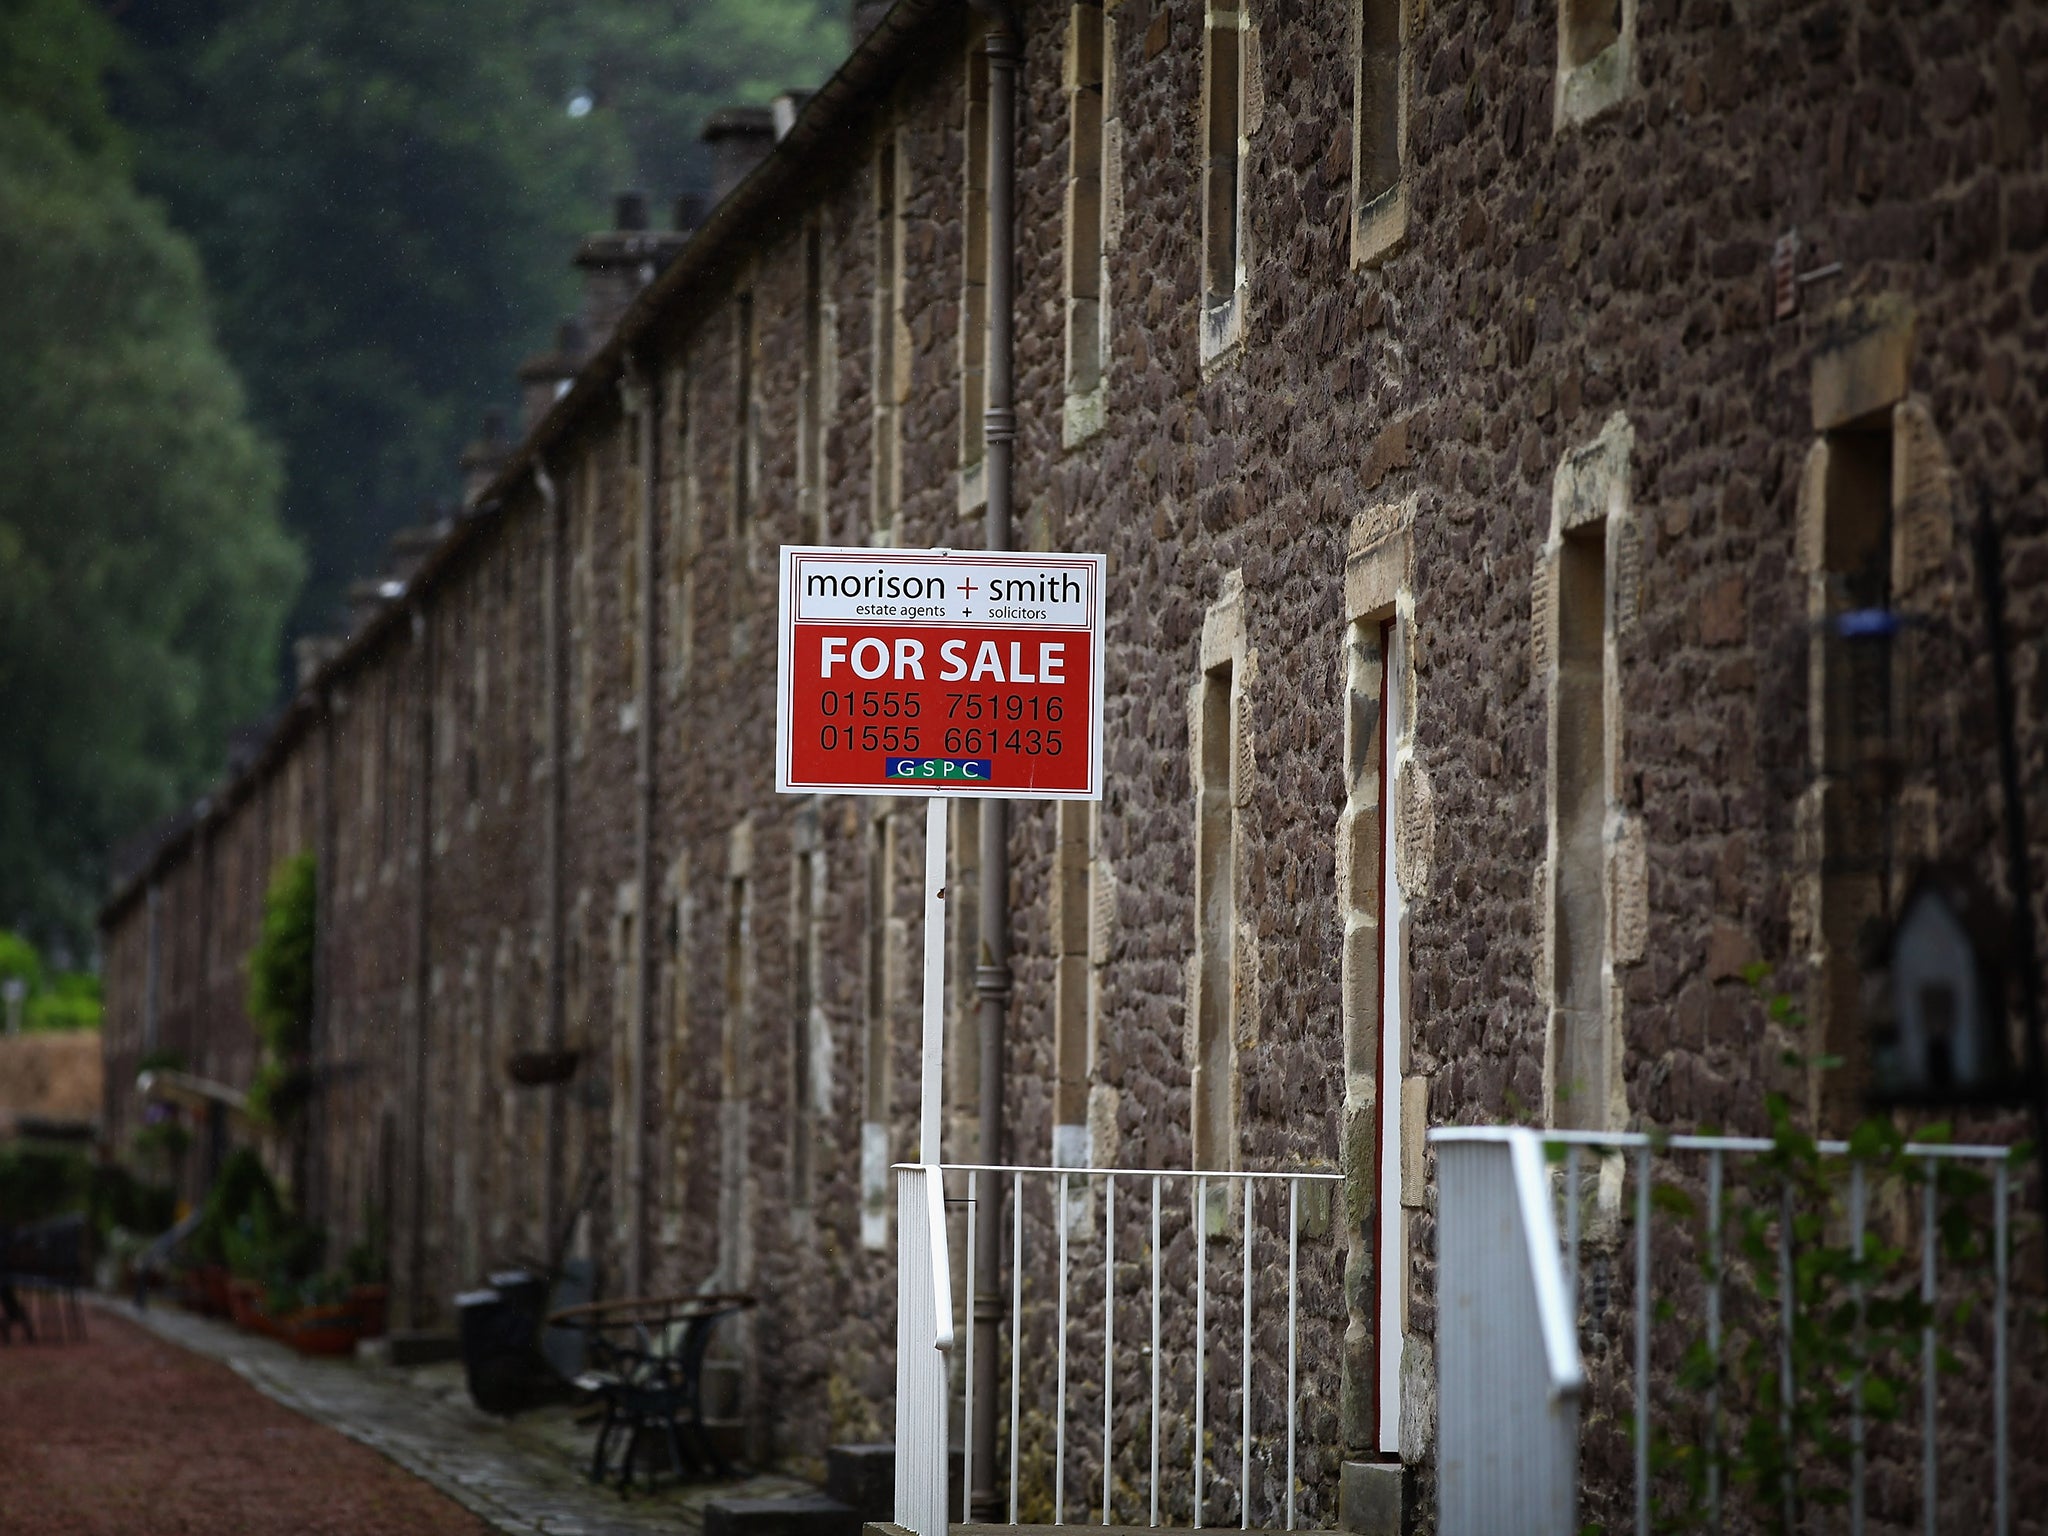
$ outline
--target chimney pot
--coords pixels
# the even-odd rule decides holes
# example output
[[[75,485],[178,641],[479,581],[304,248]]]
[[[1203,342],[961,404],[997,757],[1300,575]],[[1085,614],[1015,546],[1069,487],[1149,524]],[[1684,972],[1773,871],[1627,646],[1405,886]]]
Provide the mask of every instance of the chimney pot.
[[[641,231],[647,229],[647,206],[644,194],[636,190],[629,190],[618,194],[615,200],[615,228],[620,231]]]
[[[771,108],[754,106],[727,106],[711,113],[701,133],[702,140],[713,147],[712,205],[722,202],[772,149],[776,137],[774,112]]]
[[[777,143],[786,137],[814,92],[806,89],[793,89],[784,91],[776,96],[771,104],[774,138]]]

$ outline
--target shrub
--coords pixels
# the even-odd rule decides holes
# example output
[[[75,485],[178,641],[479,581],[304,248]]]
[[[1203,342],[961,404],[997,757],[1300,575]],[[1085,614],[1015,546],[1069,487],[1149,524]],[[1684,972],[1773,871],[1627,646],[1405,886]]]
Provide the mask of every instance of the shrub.
[[[284,861],[278,868],[266,893],[261,933],[249,956],[248,1008],[261,1039],[274,1058],[287,1059],[303,1054],[309,1043],[313,1001],[313,970],[317,891],[315,859],[309,852]]]
[[[103,1012],[100,978],[85,972],[48,972],[33,945],[18,933],[0,929],[0,982],[17,981],[24,986],[20,1023],[23,1032],[59,1032],[99,1029]]]
[[[282,1200],[255,1150],[246,1147],[237,1149],[225,1159],[202,1208],[201,1220],[191,1239],[192,1254],[202,1262],[227,1262],[227,1235],[259,1210],[275,1212],[282,1208]]]
[[[100,979],[88,973],[54,973],[44,988],[28,998],[24,1013],[24,1029],[31,1032],[55,1032],[100,1029],[104,1010]]]
[[[73,1149],[55,1149],[18,1145],[0,1149],[0,1225],[22,1225],[87,1207],[90,1166],[83,1152]]]
[[[170,1228],[176,1216],[176,1192],[169,1186],[143,1181],[118,1164],[100,1164],[89,1169],[88,1202],[95,1230],[104,1236],[120,1228],[136,1234],[154,1235]]]

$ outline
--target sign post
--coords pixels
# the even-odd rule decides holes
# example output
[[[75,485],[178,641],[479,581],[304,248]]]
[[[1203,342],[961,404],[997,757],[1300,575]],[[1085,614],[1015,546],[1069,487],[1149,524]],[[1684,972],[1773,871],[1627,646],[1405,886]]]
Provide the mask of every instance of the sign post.
[[[946,1376],[942,1354],[954,1339],[941,1175],[946,877],[949,799],[1100,799],[1102,784],[1102,682],[1104,556],[1092,555],[783,547],[779,570],[776,783],[782,793],[927,796],[920,1115],[916,1166],[898,1167],[898,1376],[896,1495],[898,1520],[924,1532],[947,1528]],[[968,1370],[974,1365],[970,1320]]]
[[[1095,799],[1101,797],[1102,671],[1104,559],[1101,555],[783,547],[780,561],[776,770],[778,792],[928,796],[922,1070],[918,1162],[939,1162],[948,798]]]

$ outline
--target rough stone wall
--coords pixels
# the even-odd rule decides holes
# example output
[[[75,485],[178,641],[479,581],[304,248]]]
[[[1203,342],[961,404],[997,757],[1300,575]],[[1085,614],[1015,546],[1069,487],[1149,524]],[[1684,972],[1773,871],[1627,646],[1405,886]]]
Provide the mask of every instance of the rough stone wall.
[[[1187,1004],[1194,945],[1188,693],[1201,668],[1202,621],[1233,575],[1242,583],[1237,908],[1238,1156],[1246,1168],[1339,1168],[1345,1095],[1337,823],[1344,808],[1346,558],[1352,521],[1370,506],[1411,505],[1408,650],[1414,783],[1396,852],[1407,899],[1408,1063],[1430,1123],[1533,1120],[1544,1112],[1548,671],[1539,639],[1556,467],[1620,413],[1630,432],[1631,544],[1615,555],[1613,939],[1619,1101],[1629,1125],[1759,1128],[1779,1063],[1739,967],[1755,957],[1804,987],[1799,909],[1807,879],[1797,805],[1811,776],[1806,575],[1798,562],[1801,473],[1818,428],[1816,368],[1840,350],[1842,301],[1909,307],[1913,339],[1901,379],[1945,461],[1904,510],[1915,601],[1954,619],[1965,638],[1916,639],[1913,847],[1978,850],[1996,825],[1984,661],[1962,522],[1980,477],[2004,521],[2028,782],[2048,758],[2048,509],[2040,491],[2048,224],[2040,101],[2048,98],[2048,24],[1989,4],[1633,7],[1632,74],[1614,107],[1558,127],[1556,14],[1520,3],[1409,6],[1406,236],[1373,266],[1352,266],[1352,18],[1336,0],[1252,4],[1247,41],[1243,342],[1205,367],[1199,349],[1202,7],[1195,0],[1124,0],[1109,12],[1111,176],[1103,429],[1063,448],[1064,5],[1029,5],[1019,130],[1018,542],[1110,556],[1105,797],[1091,951],[1098,953],[1097,1157],[1132,1169],[1188,1164]],[[903,544],[978,544],[979,518],[959,512],[957,388],[963,36],[936,27],[915,78],[821,162],[786,217],[749,236],[643,342],[642,380],[687,390],[687,435],[662,410],[655,500],[663,574],[676,570],[671,495],[694,507],[692,662],[649,723],[634,706],[626,585],[633,416],[612,394],[552,454],[589,685],[570,712],[564,907],[569,1040],[589,1050],[567,1091],[564,1193],[593,1165],[611,1184],[586,1241],[616,1289],[642,1222],[654,1289],[721,1282],[768,1298],[732,1346],[742,1404],[785,1450],[813,1457],[827,1441],[886,1431],[894,1315],[889,1252],[859,1240],[862,988],[870,924],[915,957],[921,833],[913,806],[899,808],[888,910],[867,912],[865,807],[770,793],[773,549],[800,536],[796,496],[803,214],[823,220],[830,382],[824,444],[830,537],[871,536],[875,133],[902,133],[909,388],[899,417]],[[545,734],[492,746],[511,667],[524,711],[541,709],[547,538],[537,495],[523,487],[333,713],[338,841],[370,836],[360,704],[383,685],[415,729],[431,707],[434,748],[424,1017],[412,925],[421,831],[414,818],[395,875],[337,860],[329,1038],[374,1064],[338,1095],[327,1155],[335,1219],[359,1205],[378,1155],[365,1122],[396,1107],[400,1206],[424,1183],[427,1268],[409,1277],[422,1319],[478,1268],[538,1238],[542,1096],[505,1091],[503,1055],[545,1016]],[[1012,815],[1016,1000],[1008,1034],[1009,1152],[1038,1163],[1052,1150],[1053,814],[1020,806]],[[1362,1433],[1339,1404],[1345,1220],[1375,1220],[1373,1169],[1346,1166],[1355,1195],[1330,1207],[1304,1201],[1302,1517],[1334,1521],[1339,1460]],[[816,1114],[814,1194],[792,1214],[790,885],[796,839],[815,850],[827,1071]],[[1263,1523],[1283,1498],[1284,1244],[1270,1196],[1255,1208],[1252,1516]],[[1237,1488],[1239,1201],[1202,1243],[1211,1285],[1209,1520],[1229,1519]],[[1622,1282],[1588,1284],[1596,1404],[1586,1443],[1587,1518],[1612,1517],[1625,1497],[1628,1296]],[[1418,1159],[1403,1455],[1430,1476],[1433,1199]],[[200,1030],[195,854],[162,875],[167,1019]],[[754,294],[755,496],[747,549],[735,546],[734,294]],[[1026,1359],[1050,1361],[1058,1223],[1041,1191],[1027,1210]],[[1075,1357],[1100,1359],[1100,1203],[1070,1207]],[[1134,1346],[1119,1367],[1119,1510],[1135,1519],[1148,1363]],[[893,1156],[907,1155],[915,1099],[916,997],[891,995]],[[1100,1400],[1086,1384],[1070,1407],[1068,1510],[1098,1497]],[[650,923],[657,953],[644,1097],[633,1103],[633,924]],[[635,887],[637,731],[657,729],[652,901]],[[1192,1318],[1170,1307],[1162,1345],[1176,1377],[1164,1453],[1186,1465]],[[136,900],[109,933],[110,981],[122,1032],[139,1029]],[[1191,1196],[1168,1186],[1163,1270],[1183,1298],[1198,1262]],[[1945,1512],[1968,1523],[1982,1426],[1959,1414]],[[1044,1490],[1052,1461],[1049,1384],[1030,1382],[1026,1473]],[[1798,313],[1774,320],[1770,252],[1799,229]],[[1148,1190],[1119,1189],[1120,1269],[1149,1242]],[[1142,1270],[1127,1269],[1116,1334],[1141,1339]],[[2016,1374],[2018,1424],[2044,1419],[2036,1374]],[[1686,1238],[1659,1252],[1658,1285],[1689,1275]],[[402,1059],[417,1041],[427,1070],[417,1112]],[[1904,1518],[1912,1486],[1886,1481],[1885,1519]],[[644,1168],[645,1214],[634,1216],[621,1176]]]

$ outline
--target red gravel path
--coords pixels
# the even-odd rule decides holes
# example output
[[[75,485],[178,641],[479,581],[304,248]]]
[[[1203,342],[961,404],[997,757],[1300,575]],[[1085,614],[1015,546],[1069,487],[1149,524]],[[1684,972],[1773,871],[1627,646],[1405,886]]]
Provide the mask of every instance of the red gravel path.
[[[265,1398],[224,1366],[189,1354],[97,1309],[89,1314],[90,1343],[0,1347],[0,1533],[13,1536],[347,1536],[488,1536],[489,1526],[378,1454]]]

